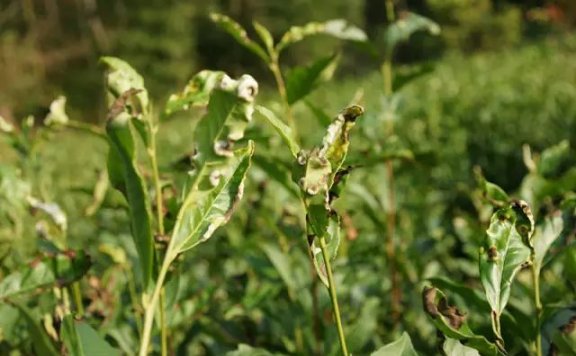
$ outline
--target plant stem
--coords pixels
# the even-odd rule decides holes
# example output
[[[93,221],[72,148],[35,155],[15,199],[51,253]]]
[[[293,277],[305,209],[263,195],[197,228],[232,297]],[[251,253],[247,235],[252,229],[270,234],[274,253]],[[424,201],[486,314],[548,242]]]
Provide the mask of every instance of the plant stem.
[[[396,224],[397,206],[395,194],[395,183],[394,168],[392,160],[386,161],[386,172],[388,184],[388,196],[387,203],[388,207],[387,214],[387,229],[386,254],[388,267],[390,271],[391,285],[391,310],[392,320],[395,324],[401,312],[402,291],[401,291],[399,275],[395,265],[397,260],[395,245]],[[393,73],[392,69],[393,53],[393,49],[386,50],[384,61],[381,67],[381,71],[384,87],[383,87],[385,96],[390,97],[393,93]],[[393,0],[385,0],[387,19],[390,26],[395,20],[394,5]],[[391,119],[388,125],[388,136],[394,135],[394,125]]]
[[[158,234],[162,237],[165,233],[163,215],[164,208],[163,206],[162,191],[157,160],[156,139],[156,135],[158,131],[158,126],[154,125],[150,120],[148,127],[150,135],[150,146],[148,150],[152,168],[156,202],[156,206],[158,230]],[[165,318],[164,288],[161,286],[159,301],[159,318],[161,333],[161,356],[167,356],[168,354],[167,330]]]
[[[72,291],[74,298],[74,302],[76,307],[76,311],[78,315],[82,316],[84,313],[84,308],[83,308],[81,292],[80,287],[80,283],[79,281],[72,283]]]
[[[102,139],[106,139],[106,135],[104,131],[100,128],[97,126],[82,122],[73,120],[69,120],[66,124],[66,127],[74,129],[88,133],[98,137]]]
[[[285,82],[280,69],[278,54],[274,53],[271,53],[271,61],[269,64],[269,68],[273,75],[275,79],[277,86],[278,91],[282,100],[285,111],[286,116],[288,123],[292,130],[295,138],[298,138],[298,134],[297,129],[290,105],[288,101],[286,86]]]
[[[535,341],[536,355],[538,356],[542,356],[542,342],[540,330],[542,307],[540,296],[540,287],[539,280],[540,274],[539,267],[533,262],[531,266],[534,294],[534,301],[536,312],[536,337]],[[535,261],[534,251],[532,251],[532,261]]]
[[[339,339],[343,355],[348,356],[349,355],[347,347],[343,328],[341,318],[337,297],[336,287],[334,281],[329,255],[327,249],[326,241],[324,237],[320,237],[319,240],[327,275],[329,287],[329,291],[334,313],[335,316]]]
[[[144,324],[139,353],[139,356],[146,356],[148,347],[150,343],[151,333],[154,317],[156,307],[159,301],[164,282],[167,274],[171,259],[169,259],[167,254],[164,259],[153,291],[151,299],[146,303],[145,308]]]

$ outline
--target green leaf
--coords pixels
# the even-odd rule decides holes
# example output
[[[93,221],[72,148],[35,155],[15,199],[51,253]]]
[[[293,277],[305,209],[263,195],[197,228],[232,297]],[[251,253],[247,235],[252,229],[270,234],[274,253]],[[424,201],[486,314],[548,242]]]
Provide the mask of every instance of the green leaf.
[[[418,356],[418,354],[415,350],[413,346],[409,335],[405,332],[403,332],[401,337],[397,340],[393,342],[382,347],[376,351],[370,354],[372,356]]]
[[[210,16],[211,20],[227,32],[234,37],[237,42],[254,53],[267,63],[271,62],[269,56],[264,49],[255,42],[249,38],[247,33],[245,29],[239,24],[227,16],[221,14],[211,13]]]
[[[477,350],[464,345],[458,340],[450,338],[447,338],[443,345],[443,350],[446,356],[481,356]]]
[[[523,264],[529,261],[530,255],[530,248],[526,241],[530,239],[531,231],[525,232],[521,228],[525,225],[518,225],[523,217],[513,204],[507,208],[500,209],[493,214],[480,255],[480,277],[488,301],[493,312],[499,317],[507,304],[510,294],[510,290],[515,276]]]
[[[475,177],[478,183],[478,185],[485,199],[492,205],[496,207],[503,207],[508,205],[511,200],[507,193],[501,188],[497,185],[486,180],[478,166],[474,171]]]
[[[278,118],[272,111],[262,106],[256,106],[256,112],[269,122],[281,137],[289,148],[293,156],[296,157],[301,150],[294,136],[292,129]]]
[[[28,325],[27,329],[30,337],[35,354],[45,356],[56,356],[60,355],[50,338],[43,328],[40,323],[40,317],[34,312],[24,305],[23,304],[13,303],[13,304],[20,312],[23,318]]]
[[[332,119],[323,109],[309,101],[310,100],[305,100],[306,105],[314,115],[318,122],[322,127],[329,126],[332,121]]]
[[[473,308],[479,311],[488,309],[489,305],[481,293],[481,292],[466,285],[458,283],[448,279],[440,277],[428,278],[428,281],[435,287],[441,290],[449,292],[451,296],[455,295],[459,297],[466,302],[466,306]]]
[[[570,145],[569,141],[565,140],[553,146],[548,148],[541,153],[540,158],[537,163],[537,172],[542,176],[547,178],[554,177],[558,176],[562,167],[565,165],[570,158],[571,153],[570,150]]]
[[[379,298],[373,297],[369,297],[362,303],[361,310],[355,323],[348,328],[349,332],[347,334],[347,343],[352,354],[360,354],[360,352],[370,341],[377,331],[378,325],[378,312],[381,308],[381,304]]]
[[[29,266],[23,267],[19,270],[3,278],[0,284],[0,299],[12,298],[21,294],[29,293],[55,286],[60,287],[68,285],[82,278],[91,266],[91,262],[89,256],[82,251],[68,251],[33,261]]]
[[[264,349],[259,348],[255,348],[251,346],[244,344],[239,344],[236,350],[226,353],[226,356],[279,356],[282,354],[272,353]]]
[[[65,125],[68,123],[69,119],[65,111],[66,97],[60,96],[50,104],[50,111],[44,121],[45,126],[61,125]]]
[[[309,206],[308,222],[312,229],[315,237],[322,237],[326,240],[328,258],[332,261],[336,259],[338,253],[338,249],[341,241],[341,235],[340,220],[337,214],[332,214],[328,216],[329,212],[326,211],[323,206],[319,205]],[[327,276],[326,265],[320,246],[320,242],[318,238],[309,239],[311,254],[312,252],[314,266],[320,279],[325,286],[329,287]]]
[[[273,265],[291,293],[297,292],[298,285],[296,280],[292,271],[293,271],[290,260],[287,254],[283,253],[277,246],[269,243],[265,243],[260,246],[272,264]]]
[[[210,238],[216,229],[227,222],[243,193],[243,183],[255,148],[251,140],[247,147],[234,152],[234,156],[229,159],[226,165],[219,169],[217,186],[213,186],[210,177],[214,177],[214,171],[203,175],[203,182],[189,192],[179,212],[167,252],[167,257],[175,258],[177,254],[194,247]]]
[[[67,350],[69,355],[80,356],[89,356],[104,355],[111,356],[120,355],[120,351],[111,347],[87,322],[74,320],[73,315],[65,315],[62,325],[61,338]]]
[[[396,46],[401,42],[408,40],[413,33],[420,31],[427,31],[433,35],[438,35],[440,32],[440,26],[433,21],[427,18],[411,12],[403,12],[398,20],[393,23],[387,28],[385,37],[386,43],[386,48],[388,52],[393,51]]]
[[[496,345],[488,341],[485,337],[476,334],[471,330],[466,321],[466,314],[460,311],[457,307],[448,304],[447,298],[441,290],[433,287],[425,287],[422,293],[424,310],[432,320],[437,329],[447,337],[462,341],[465,341],[466,345],[474,348],[483,354],[490,355],[498,355],[501,354]]]
[[[557,308],[545,322],[542,327],[542,349],[543,355],[550,355],[554,354],[563,355],[572,355],[576,354],[576,305],[558,308]],[[552,352],[553,348],[557,353]]]
[[[154,260],[154,246],[151,222],[151,209],[145,183],[138,169],[137,163],[135,135],[133,122],[133,118],[127,112],[122,112],[108,121],[106,129],[108,136],[109,147],[108,160],[108,169],[109,177],[113,187],[122,192],[128,203],[128,210],[132,235],[138,254],[142,271],[143,285],[147,286],[152,276]]]
[[[256,21],[253,21],[253,26],[256,32],[262,41],[265,45],[268,52],[268,53],[272,53],[274,49],[274,43],[273,38],[271,34],[268,29]]]
[[[106,77],[106,87],[108,92],[111,97],[110,103],[122,97],[126,92],[130,91],[134,92],[133,98],[135,99],[131,104],[128,111],[134,116],[142,119],[141,114],[147,114],[149,105],[148,93],[145,87],[143,78],[127,63],[119,58],[111,57],[102,57],[100,61],[105,64],[108,70]]]
[[[305,67],[296,67],[288,71],[286,78],[286,87],[288,104],[292,105],[308,95],[322,83],[331,80],[340,59],[339,53],[319,59],[309,66]]]
[[[255,155],[253,158],[254,163],[265,172],[271,178],[282,185],[295,199],[300,199],[300,193],[298,188],[292,180],[290,170],[279,158],[260,155]]]
[[[220,71],[214,71],[204,70],[194,75],[181,92],[177,94],[172,94],[165,105],[164,114],[169,115],[181,111],[185,111],[194,106],[205,106],[208,104],[211,92],[221,81],[225,73]]]
[[[293,26],[284,34],[276,46],[276,52],[279,53],[287,47],[302,40],[307,37],[314,35],[322,34],[329,35],[342,40],[361,41],[366,41],[367,37],[365,33],[359,28],[349,24],[348,22],[342,19],[335,19],[323,23],[315,22],[311,22],[302,26]]]
[[[564,227],[564,223],[561,214],[557,213],[546,217],[543,222],[536,227],[533,238],[534,252],[534,263],[538,271],[541,270],[546,254],[555,241],[560,237]]]

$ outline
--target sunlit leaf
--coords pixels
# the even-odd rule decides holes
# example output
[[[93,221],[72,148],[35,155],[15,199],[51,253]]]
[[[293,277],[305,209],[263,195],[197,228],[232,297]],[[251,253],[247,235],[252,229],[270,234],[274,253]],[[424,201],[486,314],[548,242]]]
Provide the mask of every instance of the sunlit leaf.
[[[479,187],[485,199],[491,204],[496,207],[503,207],[508,205],[511,200],[507,193],[501,188],[497,185],[489,181],[483,176],[482,171],[477,167],[474,172]]]
[[[558,237],[559,239],[564,227],[562,216],[558,213],[545,217],[545,220],[536,227],[533,238],[534,254],[534,260],[533,262],[535,265],[538,272],[542,267],[546,254]]]
[[[240,25],[236,22],[227,16],[220,14],[212,13],[210,15],[210,19],[235,38],[237,42],[257,55],[263,60],[267,63],[271,60],[266,52],[266,51],[255,42],[249,38],[247,33],[245,29]]]
[[[314,35],[323,34],[329,35],[342,40],[361,41],[365,41],[367,38],[366,34],[360,29],[350,24],[346,21],[342,19],[335,19],[323,23],[313,22],[300,26],[293,26],[284,34],[276,46],[276,50],[278,53],[287,47],[302,40],[307,37]]]
[[[418,354],[413,347],[412,342],[409,335],[405,331],[401,337],[397,340],[389,344],[382,347],[376,351],[370,354],[372,356],[418,356]]]
[[[291,105],[302,99],[308,95],[322,83],[330,80],[332,77],[338,64],[340,57],[337,53],[320,59],[316,61],[309,66],[305,67],[296,67],[288,71],[286,78],[286,87],[288,103]]]
[[[80,356],[102,355],[113,356],[121,354],[119,350],[113,348],[89,325],[86,322],[74,320],[73,315],[66,315],[62,323],[61,338],[67,350],[69,355]]]
[[[32,261],[29,265],[18,270],[4,277],[0,283],[0,299],[12,298],[21,294],[38,292],[37,291],[55,286],[60,287],[68,285],[84,276],[90,267],[91,263],[89,256],[82,251],[69,251],[51,256],[47,256],[37,260]]]
[[[149,106],[148,92],[145,87],[143,78],[127,63],[119,58],[111,57],[103,57],[99,60],[105,64],[108,70],[106,77],[106,87],[111,97],[110,102],[111,103],[118,99],[127,92],[132,90],[135,94],[131,97],[136,98],[130,102],[128,111],[135,117],[142,118],[140,114],[146,114]],[[122,110],[123,108],[118,108]]]

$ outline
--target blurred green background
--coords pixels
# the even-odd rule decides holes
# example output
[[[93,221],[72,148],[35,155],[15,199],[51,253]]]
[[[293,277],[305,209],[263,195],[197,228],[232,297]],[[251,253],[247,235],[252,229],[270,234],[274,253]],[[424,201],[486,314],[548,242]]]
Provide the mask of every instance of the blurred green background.
[[[182,86],[193,73],[203,69],[219,69],[234,74],[251,73],[262,83],[269,83],[272,79],[251,53],[235,43],[233,39],[209,21],[208,12],[220,12],[230,16],[251,30],[250,21],[256,20],[267,26],[276,37],[285,32],[290,26],[335,18],[343,18],[365,29],[371,37],[377,37],[386,21],[384,0],[325,0],[307,1],[223,0],[217,1],[165,0],[1,0],[0,8],[0,115],[10,119],[37,112],[48,105],[57,94],[66,93],[72,108],[81,112],[84,120],[96,122],[103,104],[101,72],[97,67],[97,59],[102,55],[112,55],[124,58],[146,77],[148,87],[155,97],[163,99],[171,89]],[[450,52],[472,53],[516,48],[523,43],[569,30],[576,20],[576,6],[572,0],[404,0],[396,2],[398,10],[409,10],[433,19],[442,26],[441,37],[418,36],[396,53],[398,62],[408,63],[438,59]],[[345,78],[359,78],[374,69],[377,64],[358,48],[347,48],[338,75]],[[335,41],[319,38],[292,48],[283,60],[286,65],[301,63],[334,50]]]

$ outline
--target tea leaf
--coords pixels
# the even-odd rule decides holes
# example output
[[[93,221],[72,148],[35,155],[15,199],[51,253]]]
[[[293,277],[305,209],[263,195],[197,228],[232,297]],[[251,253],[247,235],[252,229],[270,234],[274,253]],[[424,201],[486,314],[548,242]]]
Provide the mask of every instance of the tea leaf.
[[[481,356],[477,350],[464,345],[457,340],[451,338],[447,338],[443,345],[443,350],[446,356]]]
[[[110,180],[113,186],[123,194],[129,205],[128,213],[130,218],[132,236],[139,256],[142,270],[143,284],[147,286],[152,275],[154,260],[154,249],[151,222],[152,214],[145,183],[137,167],[135,133],[134,134],[133,118],[125,112],[109,120],[106,128],[110,147],[108,155],[108,171]]]
[[[289,148],[295,158],[300,151],[300,148],[294,136],[291,128],[283,122],[270,110],[262,106],[256,106],[256,112],[260,114],[262,117],[268,121],[282,138]]]
[[[266,51],[255,42],[249,38],[247,33],[245,29],[239,24],[227,16],[220,14],[212,13],[210,16],[211,20],[235,38],[237,42],[254,53],[267,63],[271,61]]]
[[[90,267],[91,263],[89,256],[82,251],[69,251],[40,259],[32,262],[27,266],[3,278],[0,284],[0,299],[11,298],[22,294],[35,292],[39,290],[55,286],[60,287],[68,285],[84,276]]]
[[[559,174],[562,167],[570,158],[570,145],[569,141],[565,140],[553,146],[546,149],[542,152],[537,164],[537,172],[542,176],[547,178],[556,176]]]
[[[397,340],[393,342],[382,347],[376,351],[370,354],[372,356],[418,356],[418,354],[415,350],[412,344],[410,336],[405,332],[403,332],[401,337]]]
[[[507,304],[510,294],[511,285],[516,274],[524,263],[528,262],[530,255],[530,247],[525,242],[530,239],[531,231],[527,232],[522,231],[526,226],[517,224],[524,215],[512,206],[498,210],[492,216],[483,247],[480,252],[480,277],[488,301],[493,312],[499,317]]]
[[[111,356],[120,355],[120,351],[111,347],[90,325],[83,321],[76,321],[72,315],[66,315],[63,320],[61,332],[61,339],[70,355],[78,356],[97,355],[107,355]]]
[[[169,98],[165,106],[164,113],[166,115],[170,115],[180,111],[185,111],[194,106],[204,106],[208,104],[211,92],[221,81],[225,73],[225,72],[204,70],[194,75],[181,92],[177,94],[172,94]]]
[[[367,38],[366,34],[360,29],[350,24],[346,21],[342,19],[335,19],[323,23],[315,22],[311,22],[302,26],[293,26],[286,32],[276,46],[276,52],[279,53],[287,47],[302,40],[307,37],[314,35],[323,34],[329,35],[342,40],[365,41]]]
[[[466,314],[460,311],[457,307],[448,304],[447,298],[441,290],[433,287],[425,287],[422,294],[424,310],[432,320],[437,329],[447,337],[462,341],[465,341],[466,345],[478,350],[483,354],[492,355],[499,355],[500,353],[496,345],[490,342],[484,337],[476,334],[471,330],[466,321]]]
[[[20,312],[28,326],[28,332],[32,341],[32,345],[34,350],[37,355],[56,356],[60,355],[52,341],[39,322],[40,318],[35,312],[31,310],[23,304],[16,303],[12,303]]]
[[[334,73],[340,59],[339,53],[319,59],[309,66],[305,67],[297,67],[288,71],[286,78],[286,87],[288,103],[291,105],[302,99],[308,95],[322,83],[330,80]]]
[[[268,52],[269,53],[270,53],[275,50],[274,49],[274,43],[273,38],[271,34],[266,27],[265,27],[258,22],[257,21],[253,21],[253,26],[256,32],[262,41],[265,45]]]
[[[149,105],[148,93],[145,87],[143,78],[127,63],[119,58],[111,57],[103,57],[99,60],[105,64],[108,70],[106,77],[106,87],[111,97],[110,103],[119,98],[128,91],[133,90],[135,94],[134,96],[136,100],[130,103],[128,111],[134,116],[140,119],[144,118],[140,115],[147,113]]]
[[[545,218],[543,222],[536,227],[533,238],[534,252],[534,259],[533,263],[535,264],[537,270],[540,270],[543,264],[546,254],[555,241],[560,237],[564,227],[564,223],[561,214],[554,214]]]
[[[391,52],[399,43],[407,40],[414,33],[420,31],[426,31],[433,35],[438,35],[440,32],[440,26],[433,21],[427,18],[411,12],[405,12],[400,14],[400,18],[388,27],[385,36],[387,51]]]

